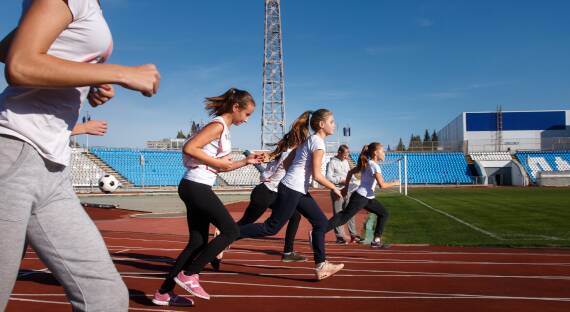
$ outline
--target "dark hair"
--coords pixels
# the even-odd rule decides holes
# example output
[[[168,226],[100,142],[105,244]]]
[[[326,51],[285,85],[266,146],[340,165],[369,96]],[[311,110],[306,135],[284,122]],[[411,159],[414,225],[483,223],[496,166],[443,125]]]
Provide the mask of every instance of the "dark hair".
[[[368,165],[368,161],[371,157],[372,159],[372,154],[379,148],[383,147],[382,143],[377,142],[373,142],[367,145],[364,145],[359,156],[357,164],[357,170],[360,171],[365,170]]]
[[[204,102],[206,110],[210,116],[219,116],[223,114],[232,112],[234,104],[238,104],[240,109],[245,109],[250,102],[255,106],[255,102],[249,92],[235,88],[231,88],[223,94],[218,96],[210,97],[206,97]]]
[[[307,139],[309,135],[308,122],[311,112],[312,111],[305,111],[294,121],[289,132],[284,135],[282,139],[278,142],[274,144],[276,147],[274,151],[270,153],[270,159],[274,159],[279,157],[282,153],[288,149],[299,145]]]
[[[349,147],[345,144],[341,144],[338,149],[338,153],[343,153],[349,150]]]
[[[328,116],[332,115],[332,112],[326,109],[319,109],[314,112],[313,112],[311,117],[310,120],[310,125],[313,131],[317,132],[321,129],[320,124],[320,122],[325,120]]]

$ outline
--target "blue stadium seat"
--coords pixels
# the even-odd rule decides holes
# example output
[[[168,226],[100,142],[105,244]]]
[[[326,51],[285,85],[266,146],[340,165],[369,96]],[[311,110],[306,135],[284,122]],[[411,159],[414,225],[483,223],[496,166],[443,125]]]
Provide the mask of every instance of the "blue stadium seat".
[[[90,148],[90,152],[94,154],[124,177],[135,186],[142,186],[144,181],[144,185],[149,186],[168,186],[177,185],[184,174],[185,169],[182,163],[182,153],[176,150],[172,151],[147,150],[143,149],[129,149],[107,148],[94,147]],[[141,164],[141,155],[144,156],[144,177],[143,174],[143,168]]]
[[[517,152],[515,156],[524,167],[533,183],[536,183],[537,174],[541,171],[566,171],[570,170],[570,151],[553,151],[551,152]]]
[[[398,179],[398,167],[397,160],[407,156],[408,172],[408,184],[473,184],[473,179],[470,174],[467,162],[463,153],[457,152],[414,152],[410,153],[390,152],[386,154],[385,161],[381,165],[383,172],[384,180],[389,181]],[[351,153],[351,156],[354,161],[358,160],[358,153]]]

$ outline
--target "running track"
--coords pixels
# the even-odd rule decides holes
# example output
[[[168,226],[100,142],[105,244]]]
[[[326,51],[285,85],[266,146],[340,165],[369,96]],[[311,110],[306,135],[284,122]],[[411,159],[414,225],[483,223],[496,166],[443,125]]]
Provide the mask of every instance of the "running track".
[[[163,308],[152,305],[150,299],[174,259],[185,245],[187,239],[185,218],[132,218],[133,211],[87,208],[89,212],[102,232],[110,252],[130,291],[132,311],[176,311],[187,310],[212,311],[480,311],[570,311],[570,249],[505,249],[420,246],[394,246],[390,249],[372,250],[368,246],[352,245],[339,246],[334,244],[334,235],[328,234],[327,254],[330,261],[345,263],[345,269],[330,279],[319,282],[313,281],[313,262],[282,263],[279,254],[283,246],[282,233],[275,238],[260,240],[243,240],[235,243],[225,255],[221,272],[204,271],[201,278],[204,288],[214,297],[209,301],[195,299],[197,305],[192,308]],[[71,311],[61,288],[31,250],[27,251],[19,277],[6,311]],[[312,255],[306,238],[309,225],[303,219],[295,248],[311,259]],[[314,196],[325,211],[331,211],[327,193],[314,192]],[[236,219],[240,217],[246,203],[235,203],[227,206]],[[360,225],[364,216],[358,215]],[[177,292],[183,294],[183,290],[176,288]]]

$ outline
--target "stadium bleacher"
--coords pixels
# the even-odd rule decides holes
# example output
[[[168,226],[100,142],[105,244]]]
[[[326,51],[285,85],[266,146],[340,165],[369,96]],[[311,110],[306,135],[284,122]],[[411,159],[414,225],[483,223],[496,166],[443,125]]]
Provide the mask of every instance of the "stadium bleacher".
[[[179,150],[123,149],[94,147],[89,150],[136,186],[141,186],[143,182],[143,172],[141,164],[141,154],[144,158],[144,186],[160,186],[177,185],[185,172],[182,162],[182,155]],[[406,153],[408,160],[408,184],[472,184],[473,180],[469,173],[468,165],[464,155],[459,152],[418,152],[414,153]],[[229,185],[238,186],[251,186],[259,183],[259,172],[252,166],[246,166],[235,171],[220,173],[219,177]],[[385,180],[393,180],[398,179],[398,167],[397,160],[403,157],[404,153],[391,152],[386,154],[386,159],[382,166]],[[321,170],[325,173],[328,162],[335,153],[326,153]],[[243,154],[238,151],[233,151],[232,156],[235,160],[243,159]],[[502,153],[491,156],[497,158],[506,158]],[[354,153],[350,155],[356,162],[358,154]]]
[[[182,161],[182,153],[178,150],[171,151],[167,150],[129,149],[105,148],[95,147],[90,149],[90,152],[94,154],[128,180],[135,186],[157,186],[178,185],[185,171]],[[144,174],[142,163],[144,158]]]
[[[219,177],[223,179],[228,185],[239,186],[249,186],[258,184],[260,180],[260,174],[254,166],[246,166],[232,171],[219,173]],[[234,160],[240,160],[245,158],[242,152],[231,152],[230,157]]]
[[[482,161],[508,161],[512,160],[512,155],[508,152],[477,152],[475,153],[470,153],[470,155],[473,160]]]
[[[71,170],[72,184],[75,187],[84,187],[93,186],[97,185],[99,179],[105,172],[91,160],[85,156],[83,151],[76,149],[72,149],[70,165]]]
[[[560,171],[566,171],[570,170],[570,151],[547,151],[543,152],[518,152],[514,155],[524,167],[533,183],[536,183],[538,173],[542,171],[549,171],[553,172]]]
[[[470,174],[467,162],[463,153],[457,152],[438,152],[434,153],[426,152],[414,152],[406,153],[390,152],[386,154],[385,161],[380,164],[383,171],[383,176],[386,181],[398,180],[398,169],[397,160],[407,156],[408,184],[473,184],[473,179]],[[352,153],[351,156],[356,162],[358,158],[358,153]]]

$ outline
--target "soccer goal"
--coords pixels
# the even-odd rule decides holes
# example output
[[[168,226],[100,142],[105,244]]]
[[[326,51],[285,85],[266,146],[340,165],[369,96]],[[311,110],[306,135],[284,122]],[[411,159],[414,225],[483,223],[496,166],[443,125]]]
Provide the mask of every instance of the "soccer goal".
[[[396,191],[405,196],[407,196],[408,192],[408,182],[407,157],[406,155],[398,157],[387,154],[384,161],[379,163],[382,173],[384,180],[388,182],[396,180],[400,181],[400,184]]]

